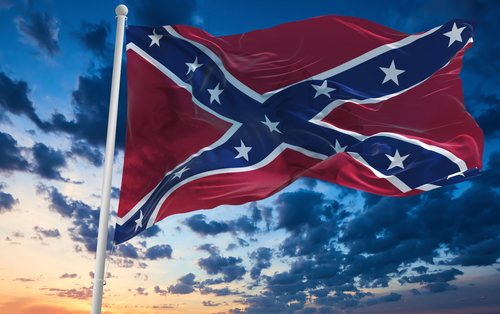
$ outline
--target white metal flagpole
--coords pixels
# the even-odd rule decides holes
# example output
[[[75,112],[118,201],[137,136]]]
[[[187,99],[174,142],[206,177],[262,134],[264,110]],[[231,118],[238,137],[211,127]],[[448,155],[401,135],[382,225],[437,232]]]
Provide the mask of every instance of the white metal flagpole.
[[[115,144],[119,93],[122,57],[125,20],[129,9],[124,5],[118,5],[115,11],[117,15],[117,25],[112,80],[106,145],[101,204],[97,244],[95,271],[93,283],[93,293],[91,314],[101,314],[104,281],[104,277],[106,254],[106,250],[108,226],[112,176]]]

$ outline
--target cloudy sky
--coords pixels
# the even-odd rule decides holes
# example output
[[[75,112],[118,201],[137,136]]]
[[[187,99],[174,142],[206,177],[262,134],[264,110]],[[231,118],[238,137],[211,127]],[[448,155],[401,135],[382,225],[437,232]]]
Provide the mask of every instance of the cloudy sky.
[[[500,2],[493,0],[339,1],[263,0],[245,1],[223,0],[122,1],[0,0],[0,238],[0,313],[89,313],[100,201],[114,38],[116,26],[114,10],[121,2],[129,7],[128,23],[135,25],[187,24],[201,28],[215,36],[236,34],[327,14],[354,16],[367,19],[406,33],[420,33],[455,18],[479,20],[473,46],[466,51],[461,75],[466,107],[485,133],[485,146],[482,175],[468,182],[407,198],[385,198],[310,179],[302,179],[268,199],[240,206],[221,206],[216,209],[172,216],[135,238],[109,251],[103,313],[496,313],[500,312],[500,176],[500,42]],[[126,119],[126,86],[121,86],[111,208],[115,217],[120,189]],[[110,233],[115,220],[111,217]]]

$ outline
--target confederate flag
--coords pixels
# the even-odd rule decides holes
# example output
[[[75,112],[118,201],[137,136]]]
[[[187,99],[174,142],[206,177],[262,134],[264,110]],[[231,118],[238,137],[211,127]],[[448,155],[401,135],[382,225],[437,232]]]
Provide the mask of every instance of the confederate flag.
[[[459,75],[465,49],[471,45],[476,22],[455,20],[423,33],[408,35],[365,20],[350,17],[324,16],[238,35],[214,37],[199,29],[187,26],[142,27],[129,26],[127,32],[128,118],[124,168],[115,239],[117,243],[126,241],[169,215],[214,207],[223,204],[240,204],[265,198],[282,189],[301,177],[312,177],[372,193],[389,196],[408,196],[475,177],[482,165],[483,133],[465,109]]]

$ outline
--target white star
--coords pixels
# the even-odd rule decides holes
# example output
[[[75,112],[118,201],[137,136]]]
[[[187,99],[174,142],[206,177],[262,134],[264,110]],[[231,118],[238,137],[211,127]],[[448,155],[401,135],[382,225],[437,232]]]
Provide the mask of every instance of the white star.
[[[387,170],[389,170],[397,166],[403,169],[404,169],[403,161],[410,155],[400,156],[400,155],[398,150],[396,150],[394,157],[393,157],[389,155],[385,154],[389,159],[391,162],[391,163]]]
[[[191,168],[184,167],[184,168],[175,173],[174,176],[178,178],[181,178],[182,174],[186,171],[190,169]]]
[[[264,124],[269,128],[270,132],[271,132],[275,131],[279,133],[283,133],[281,131],[277,129],[277,125],[281,122],[271,122],[268,118],[266,114],[265,117],[266,121],[262,121],[260,122]]]
[[[148,37],[150,37],[152,41],[151,42],[150,46],[148,47],[150,47],[154,44],[158,45],[159,46],[160,46],[159,41],[163,36],[164,35],[160,35],[156,34],[156,32],[154,28],[153,31],[153,35],[149,35]]]
[[[142,228],[142,222],[143,218],[142,209],[140,212],[140,215],[139,219],[135,220],[136,224],[135,232],[140,228]]]
[[[443,34],[444,35],[448,37],[449,37],[449,42],[448,47],[449,47],[456,41],[462,42],[461,32],[462,34],[462,32],[466,27],[457,28],[456,23],[454,23],[454,24],[451,31],[448,32]]]
[[[210,98],[210,102],[211,104],[214,100],[217,101],[220,105],[219,95],[223,92],[223,88],[221,91],[219,88],[220,83],[218,83],[216,87],[213,89],[208,89],[208,93],[209,92],[211,96]]]
[[[324,95],[328,96],[329,99],[330,97],[329,93],[335,90],[335,88],[331,88],[327,87],[327,80],[323,81],[323,82],[321,86],[311,84],[312,87],[316,89],[316,93],[314,97],[315,98],[319,96],[320,95]]]
[[[246,147],[243,142],[244,141],[240,140],[241,142],[241,147],[233,147],[238,151],[238,155],[235,158],[235,159],[243,157],[244,158],[248,161],[248,152],[253,148],[251,147]]]
[[[330,146],[336,151],[336,153],[344,152],[347,147],[348,146],[341,147],[338,141],[339,140],[336,140],[335,146],[334,148],[331,144]]]
[[[192,72],[194,73],[196,69],[202,66],[204,64],[199,64],[197,58],[196,56],[194,63],[186,63],[187,67],[188,65],[188,70],[186,74],[186,75]]]
[[[404,70],[396,69],[395,64],[393,59],[389,68],[380,67],[381,70],[385,73],[385,77],[382,83],[383,84],[390,80],[391,80],[397,84],[398,86],[399,84],[398,79],[398,75],[399,75],[406,71]]]

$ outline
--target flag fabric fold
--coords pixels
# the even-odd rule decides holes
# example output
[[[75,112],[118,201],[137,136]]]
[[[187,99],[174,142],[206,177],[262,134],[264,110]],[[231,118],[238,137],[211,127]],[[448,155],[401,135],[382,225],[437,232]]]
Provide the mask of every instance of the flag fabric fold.
[[[199,29],[187,26],[142,27],[130,25],[126,33],[128,101],[127,133],[122,184],[115,237],[117,244],[126,241],[169,215],[216,207],[223,204],[236,205],[268,197],[301,177],[310,177],[385,196],[408,196],[469,179],[477,175],[482,166],[483,133],[465,109],[459,75],[464,51],[471,45],[476,23],[457,19],[423,33],[410,35],[358,18],[334,16],[324,16],[237,35],[214,37]]]

